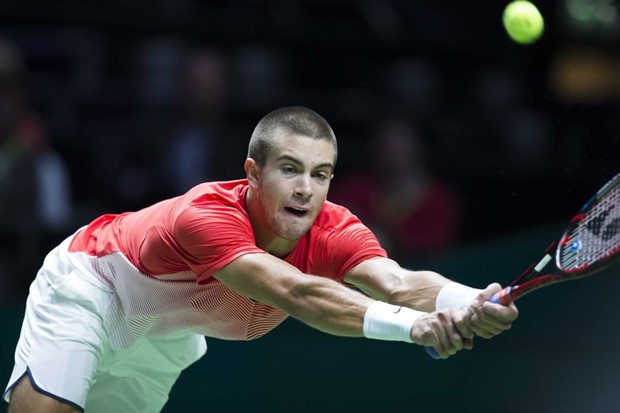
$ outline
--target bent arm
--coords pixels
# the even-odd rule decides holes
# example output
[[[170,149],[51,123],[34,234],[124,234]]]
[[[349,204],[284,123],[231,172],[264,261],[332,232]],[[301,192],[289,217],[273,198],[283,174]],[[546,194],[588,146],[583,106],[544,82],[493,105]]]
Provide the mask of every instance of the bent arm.
[[[355,337],[363,337],[363,322],[366,311],[374,300],[339,283],[327,278],[305,274],[286,262],[268,254],[249,254],[239,257],[215,274],[215,278],[240,294],[282,310],[310,326],[327,333],[335,335]]]

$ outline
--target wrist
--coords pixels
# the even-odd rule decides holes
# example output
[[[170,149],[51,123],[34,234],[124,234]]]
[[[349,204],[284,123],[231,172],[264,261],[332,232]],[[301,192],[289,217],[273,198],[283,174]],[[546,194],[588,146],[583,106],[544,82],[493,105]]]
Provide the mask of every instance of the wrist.
[[[436,298],[436,304],[435,306],[436,310],[453,307],[457,308],[461,308],[469,306],[482,290],[474,288],[455,282],[450,282],[441,289]]]
[[[376,301],[369,306],[364,316],[363,333],[366,338],[394,341],[402,341],[412,343],[411,333],[411,329],[416,320],[425,313],[408,308],[394,305],[379,301]]]

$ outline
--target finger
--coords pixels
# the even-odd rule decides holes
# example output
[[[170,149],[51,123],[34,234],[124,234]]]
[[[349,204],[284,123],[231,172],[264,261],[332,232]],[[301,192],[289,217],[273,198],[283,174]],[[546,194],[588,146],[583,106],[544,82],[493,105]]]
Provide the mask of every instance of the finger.
[[[447,326],[447,330],[450,340],[450,348],[449,352],[452,354],[456,354],[456,352],[461,351],[467,345],[471,346],[469,342],[473,339],[474,333],[468,323],[468,311],[460,309],[462,310],[451,310],[451,323]]]
[[[437,337],[435,337],[435,344],[431,346],[435,351],[439,359],[446,359],[451,356],[448,350],[445,346],[443,341]]]
[[[467,350],[472,350],[473,348],[473,338],[467,338],[463,340],[463,348]]]
[[[449,339],[448,348],[448,352],[452,355],[456,354],[459,351],[463,349],[463,338],[456,328],[455,326],[448,334]]]
[[[509,322],[499,322],[496,320],[490,319],[486,319],[483,317],[477,320],[474,320],[472,328],[476,335],[485,338],[490,338],[495,336],[511,328],[512,324]]]
[[[445,325],[446,321],[445,317],[443,313],[439,313],[437,316],[437,327],[435,330],[436,334],[436,348],[439,354],[442,359],[446,359],[451,356],[450,351],[449,341],[448,335],[445,329]]]
[[[454,355],[463,348],[463,342],[461,336],[450,334],[441,340],[441,342],[439,345],[440,349],[440,353],[443,359],[446,359]]]
[[[488,285],[485,290],[489,291],[491,294],[491,295],[498,292],[502,290],[502,286],[499,283],[495,282]]]
[[[503,328],[501,329],[497,328],[477,327],[476,329],[475,327],[475,332],[476,336],[488,339],[492,338],[500,334],[509,328]]]
[[[511,329],[512,324],[499,324],[501,325],[493,324],[484,324],[477,326],[474,330],[476,333],[476,335],[481,335],[481,332],[485,332],[482,334],[493,336],[500,334],[506,331]]]
[[[472,328],[470,320],[471,314],[473,310],[469,307],[465,310],[461,310],[457,312],[453,315],[453,322],[457,330],[463,339],[470,339],[474,337],[474,332]]]
[[[512,303],[508,306],[490,303],[485,303],[481,308],[484,313],[485,314],[498,320],[504,322],[512,322],[518,317],[519,313],[517,307]]]
[[[455,354],[465,348],[469,349],[473,348],[473,342],[474,332],[469,324],[469,315],[467,311],[462,309],[452,309],[447,312],[439,312],[436,316],[435,333],[436,343],[434,347],[441,358],[445,359]]]
[[[458,350],[462,349],[463,343],[462,338],[453,322],[454,310],[450,310],[450,312],[448,313],[441,312],[437,314],[436,336],[437,342],[436,348],[441,357],[445,359],[455,354]]]
[[[473,310],[470,320],[473,326],[478,328],[482,327],[491,330],[504,330],[510,327],[518,314],[516,307],[509,307],[501,305],[489,303],[486,303],[478,309]]]
[[[441,312],[424,315],[414,324],[415,332],[412,334],[417,342],[434,349],[439,359],[447,359],[450,355],[445,344],[447,341],[443,326],[447,318]]]
[[[496,293],[502,290],[501,284],[496,283],[491,283],[483,290],[479,293],[472,303],[472,307],[478,307],[487,301]]]
[[[495,325],[487,320],[485,319],[487,318],[481,310],[471,310],[468,317],[471,328],[475,335],[480,337],[487,338],[491,338],[498,334],[502,331],[504,331],[505,325],[501,324]]]

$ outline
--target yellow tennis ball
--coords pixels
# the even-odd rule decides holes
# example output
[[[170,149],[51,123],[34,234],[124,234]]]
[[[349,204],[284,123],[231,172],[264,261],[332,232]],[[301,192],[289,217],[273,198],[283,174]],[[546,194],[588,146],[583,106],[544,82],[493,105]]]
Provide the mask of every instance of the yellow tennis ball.
[[[525,0],[516,0],[508,4],[505,9],[503,15],[503,24],[510,37],[516,42],[522,44],[530,44],[539,39],[544,30],[544,21],[541,14],[534,4]]]

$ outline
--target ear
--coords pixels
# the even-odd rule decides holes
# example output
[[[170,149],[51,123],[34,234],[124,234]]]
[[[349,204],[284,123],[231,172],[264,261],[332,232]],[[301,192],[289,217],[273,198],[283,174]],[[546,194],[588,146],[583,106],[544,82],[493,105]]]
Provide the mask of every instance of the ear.
[[[246,176],[250,184],[250,185],[255,185],[259,182],[260,170],[255,160],[251,158],[247,158],[244,164],[244,169],[246,173]]]

